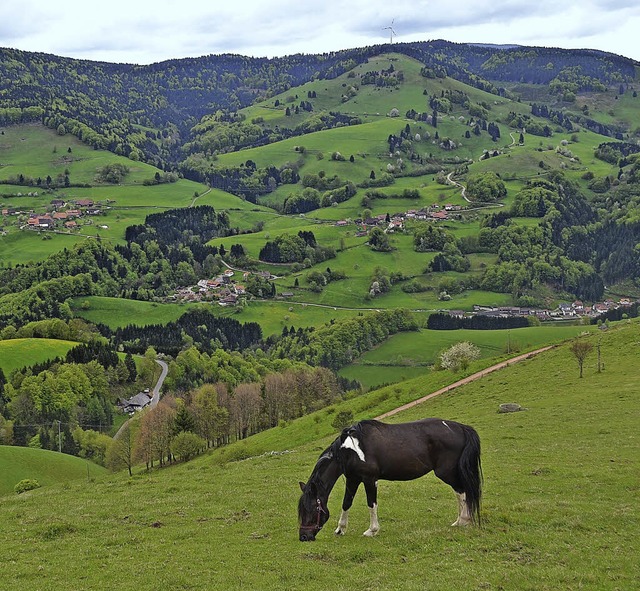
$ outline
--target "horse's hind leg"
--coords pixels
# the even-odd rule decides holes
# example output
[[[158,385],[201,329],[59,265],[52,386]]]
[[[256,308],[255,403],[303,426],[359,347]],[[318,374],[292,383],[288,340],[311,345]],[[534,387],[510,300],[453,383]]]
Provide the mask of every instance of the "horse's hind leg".
[[[463,491],[462,493],[456,491],[456,495],[458,500],[458,510],[459,512],[457,520],[451,526],[466,526],[472,524],[472,518],[471,518],[466,500],[466,495]]]
[[[470,525],[472,521],[463,487],[457,474],[457,470],[453,469],[443,471],[438,469],[437,468],[434,472],[438,478],[453,488],[458,500],[458,517],[452,526],[465,526]]]
[[[371,537],[375,536],[378,532],[380,528],[377,515],[377,481],[369,482],[365,480],[365,489],[367,497],[367,502],[370,513],[370,528],[363,533],[364,536]]]
[[[348,523],[348,514],[349,510],[352,505],[354,497],[360,484],[360,480],[346,479],[345,492],[342,505],[342,509],[337,528],[334,533],[337,535],[345,535]]]

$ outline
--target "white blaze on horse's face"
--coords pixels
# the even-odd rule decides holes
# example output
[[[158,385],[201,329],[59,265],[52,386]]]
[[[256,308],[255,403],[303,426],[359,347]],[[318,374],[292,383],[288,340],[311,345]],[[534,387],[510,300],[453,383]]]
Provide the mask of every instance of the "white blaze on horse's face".
[[[340,448],[345,448],[353,450],[357,455],[362,462],[365,462],[365,456],[360,446],[359,440],[353,435],[349,435],[342,444]]]

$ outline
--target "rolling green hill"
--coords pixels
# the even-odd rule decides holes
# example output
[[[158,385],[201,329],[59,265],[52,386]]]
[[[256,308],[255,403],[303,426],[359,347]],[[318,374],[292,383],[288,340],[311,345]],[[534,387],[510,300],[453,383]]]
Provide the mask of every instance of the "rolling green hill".
[[[57,357],[64,357],[69,350],[78,344],[77,342],[53,339],[35,338],[18,338],[20,339],[0,340],[0,367],[7,377],[14,369],[16,369],[42,362]]]
[[[298,542],[296,522],[297,482],[307,478],[320,452],[336,435],[330,424],[337,409],[353,408],[356,418],[372,417],[395,406],[406,395],[417,397],[430,391],[428,376],[383,389],[274,429],[192,462],[130,477],[119,476],[88,483],[73,482],[3,499],[0,523],[5,588],[45,589],[58,584],[90,590],[104,588],[105,580],[119,589],[304,589],[310,586],[338,589],[475,589],[533,590],[566,588],[633,589],[639,576],[637,477],[639,468],[635,368],[637,355],[638,323],[627,323],[588,338],[601,346],[602,374],[595,371],[595,353],[588,359],[584,378],[579,379],[577,365],[566,345],[493,374],[392,418],[394,422],[432,415],[467,422],[477,429],[482,440],[485,483],[482,528],[451,529],[456,510],[454,494],[431,475],[413,482],[379,483],[381,531],[376,539],[361,537],[369,521],[362,491],[356,496],[347,536],[337,538],[330,533],[339,513],[342,485],[339,481],[329,503],[332,518],[313,544]],[[513,414],[497,414],[499,403],[516,401],[528,410]],[[155,559],[138,559],[141,549],[153,548]],[[226,462],[231,456],[245,460]]]
[[[72,480],[90,479],[107,474],[107,469],[77,457],[46,450],[0,445],[0,496],[14,493],[14,486],[23,479],[32,479],[38,481],[42,488],[54,485],[68,485]]]

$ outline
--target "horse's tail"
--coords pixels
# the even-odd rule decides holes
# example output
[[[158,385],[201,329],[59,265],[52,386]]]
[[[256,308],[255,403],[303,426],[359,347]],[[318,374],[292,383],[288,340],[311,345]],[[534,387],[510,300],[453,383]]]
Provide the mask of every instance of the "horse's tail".
[[[479,436],[473,428],[467,425],[461,425],[465,435],[465,444],[458,461],[458,470],[466,500],[468,511],[474,523],[480,524],[480,508],[483,478],[481,464],[481,448]]]

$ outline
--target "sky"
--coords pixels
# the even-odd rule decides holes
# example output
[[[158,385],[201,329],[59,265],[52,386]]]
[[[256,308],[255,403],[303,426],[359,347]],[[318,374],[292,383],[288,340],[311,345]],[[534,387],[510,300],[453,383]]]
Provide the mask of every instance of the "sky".
[[[597,49],[614,53],[640,61],[640,2],[636,0],[288,0],[152,0],[113,0],[97,3],[90,0],[66,0],[62,2],[47,0],[4,1],[0,5],[0,46],[61,56],[117,63],[149,64],[170,59],[229,53],[258,57],[271,57],[302,53],[319,53],[390,42],[405,42],[441,39],[457,42],[531,45],[549,47]]]

